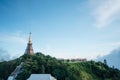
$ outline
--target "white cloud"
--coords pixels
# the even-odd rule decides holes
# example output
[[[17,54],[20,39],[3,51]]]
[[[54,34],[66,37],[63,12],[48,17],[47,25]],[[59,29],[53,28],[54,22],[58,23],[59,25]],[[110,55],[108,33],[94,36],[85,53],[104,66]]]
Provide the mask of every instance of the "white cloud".
[[[5,34],[1,35],[0,40],[0,41],[9,43],[13,43],[26,44],[27,43],[26,39],[22,36],[21,35],[20,33],[15,33],[13,34],[6,34],[8,35]]]
[[[110,24],[115,20],[117,19],[116,14],[117,16],[120,12],[120,0],[99,0],[102,1],[98,3],[98,0],[91,0],[91,2],[95,3],[91,5],[94,5],[94,9],[93,16],[95,17],[96,21],[95,26],[99,28],[105,27],[106,26]]]
[[[17,36],[8,36],[9,41],[14,42],[21,43],[25,44],[23,43],[27,43],[25,39],[23,37]]]

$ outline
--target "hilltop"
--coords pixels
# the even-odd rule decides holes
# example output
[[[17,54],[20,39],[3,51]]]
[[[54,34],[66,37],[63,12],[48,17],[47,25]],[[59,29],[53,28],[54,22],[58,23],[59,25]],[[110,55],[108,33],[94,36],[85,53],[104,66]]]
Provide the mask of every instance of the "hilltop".
[[[31,74],[36,73],[34,74],[46,73],[50,74],[56,78],[58,79],[56,80],[120,80],[120,71],[118,69],[112,68],[101,62],[90,61],[74,63],[65,63],[59,60],[58,60],[54,57],[48,56],[50,55],[45,56],[45,55],[41,53],[37,53],[34,55],[24,55],[14,60],[1,62],[0,65],[0,80],[6,80],[11,73],[12,72],[13,72],[16,67],[17,66],[22,62],[26,63],[23,66],[23,71],[19,74],[18,75],[17,80],[26,80],[30,75]]]

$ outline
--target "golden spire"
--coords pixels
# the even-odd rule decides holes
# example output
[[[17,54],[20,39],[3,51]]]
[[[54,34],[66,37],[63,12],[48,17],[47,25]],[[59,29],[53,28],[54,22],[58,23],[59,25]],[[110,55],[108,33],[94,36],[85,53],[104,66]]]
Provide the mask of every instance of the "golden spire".
[[[32,44],[31,32],[29,34],[29,42],[27,43]]]

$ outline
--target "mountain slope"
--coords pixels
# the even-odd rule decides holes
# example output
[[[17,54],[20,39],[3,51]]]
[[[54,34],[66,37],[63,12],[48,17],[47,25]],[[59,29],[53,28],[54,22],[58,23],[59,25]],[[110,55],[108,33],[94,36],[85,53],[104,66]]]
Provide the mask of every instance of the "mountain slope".
[[[58,79],[56,80],[120,80],[120,71],[116,69],[108,67],[108,66],[100,62],[89,61],[85,62],[77,63],[65,63],[61,61],[57,60],[57,59],[50,56],[46,56],[40,53],[36,53],[35,55],[24,55],[17,59],[11,61],[5,62],[0,63],[0,72],[4,72],[2,73],[0,73],[0,78],[4,80],[8,79],[7,78],[10,74],[15,68],[18,65],[22,62],[26,63],[23,66],[23,71],[19,74],[18,75],[17,80],[26,80],[30,75],[31,74],[38,74],[42,73],[43,74],[45,73],[50,74],[56,78]]]

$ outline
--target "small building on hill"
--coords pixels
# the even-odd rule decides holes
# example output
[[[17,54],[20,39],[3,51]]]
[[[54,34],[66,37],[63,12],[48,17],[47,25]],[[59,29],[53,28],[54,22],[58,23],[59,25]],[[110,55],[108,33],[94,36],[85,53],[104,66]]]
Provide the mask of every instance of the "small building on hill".
[[[26,80],[58,80],[56,79],[49,74],[31,74],[31,76]]]
[[[73,63],[86,62],[88,60],[85,58],[77,58],[75,59],[57,59],[59,60],[66,63],[66,62]]]

